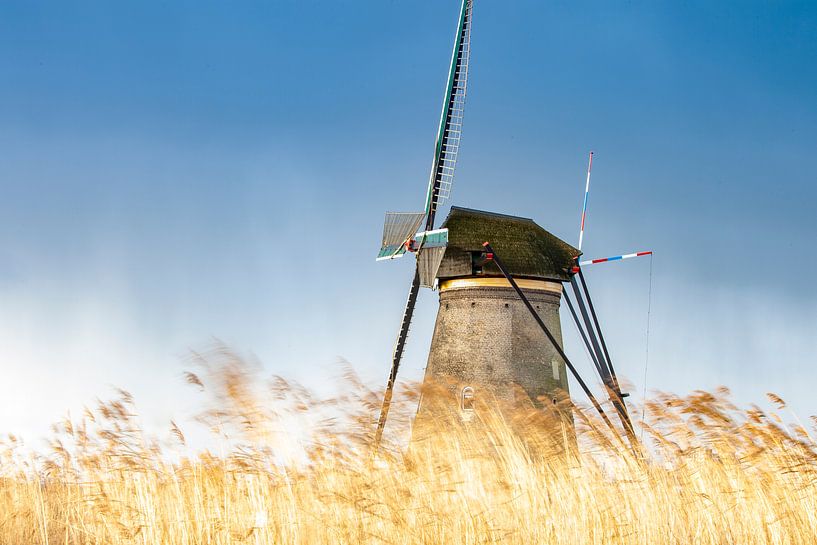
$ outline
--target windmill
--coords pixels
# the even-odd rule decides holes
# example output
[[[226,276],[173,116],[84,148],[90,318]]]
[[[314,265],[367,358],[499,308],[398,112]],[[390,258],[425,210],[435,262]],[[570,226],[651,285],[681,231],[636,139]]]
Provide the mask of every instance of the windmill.
[[[423,212],[409,213],[387,213],[378,260],[400,258],[408,252],[416,254],[417,263],[400,327],[393,351],[391,367],[376,431],[375,444],[380,443],[389,412],[396,378],[402,358],[420,287],[432,287],[440,263],[443,257],[447,241],[447,230],[434,230],[437,207],[450,196],[461,137],[469,66],[472,11],[472,0],[462,0],[446,89]],[[423,233],[415,234],[422,224],[424,228]]]
[[[521,403],[541,408],[569,394],[567,371],[576,372],[562,350],[561,328],[559,311],[564,283],[569,282],[577,249],[550,233],[528,218],[453,206],[442,227],[448,230],[448,243],[437,276],[439,304],[423,385],[431,385],[438,393],[442,387],[447,396],[421,396],[412,432],[412,440],[420,440],[429,432],[433,432],[441,410],[458,414],[465,423],[473,420],[482,401],[501,401],[504,407],[513,407]],[[491,241],[492,247],[486,250],[485,241]],[[506,262],[499,261],[499,254],[506,256]]]
[[[472,11],[472,0],[462,0],[461,9],[429,182],[423,212],[387,213],[377,261],[393,260],[412,252],[416,258],[415,272],[392,356],[392,362],[375,435],[375,445],[380,444],[390,409],[394,387],[420,287],[438,289],[440,302],[424,382],[445,385],[458,403],[460,416],[467,421],[473,416],[477,398],[487,391],[496,397],[514,399],[521,388],[530,402],[540,406],[568,390],[568,369],[607,424],[615,431],[611,421],[562,348],[559,308],[564,297],[620,420],[635,450],[635,438],[624,400],[582,272],[581,251],[546,231],[531,219],[453,206],[442,227],[435,230],[435,217],[439,204],[450,195],[461,135],[469,60]],[[436,416],[422,396],[415,421],[415,430]],[[579,246],[583,238],[592,163],[592,153],[587,178]],[[583,322],[579,317],[563,285],[571,284]],[[590,263],[612,261],[614,257]]]
[[[610,419],[563,349],[559,308],[562,300],[566,302],[592,356],[593,362],[633,449],[637,451],[637,442],[618,381],[587,286],[577,262],[579,250],[550,233],[530,219],[454,206],[442,226],[447,231],[447,243],[436,277],[440,303],[423,384],[444,385],[456,402],[462,419],[467,422],[473,418],[477,399],[487,393],[486,399],[503,399],[515,405],[518,401],[538,407],[569,393],[567,377],[568,370],[609,427],[617,433]],[[439,405],[421,396],[412,437],[422,437],[426,424],[437,420]],[[577,304],[573,304],[565,288],[566,283],[572,287]],[[575,310],[577,305],[584,320],[580,321]]]

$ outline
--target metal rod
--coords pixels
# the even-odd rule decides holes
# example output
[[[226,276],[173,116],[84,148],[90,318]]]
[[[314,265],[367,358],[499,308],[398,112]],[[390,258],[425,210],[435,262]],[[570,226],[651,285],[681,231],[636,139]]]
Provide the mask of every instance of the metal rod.
[[[611,375],[619,395],[621,395],[621,392],[616,373],[605,341],[603,335],[597,315],[581,268],[579,268],[578,274],[593,319],[600,342],[610,370]]]
[[[606,347],[604,348],[605,365],[601,366],[605,369],[605,374],[601,377],[608,391],[608,395],[616,410],[632,445],[635,449],[636,441],[633,427],[624,402],[624,398],[620,390],[617,379],[614,374]],[[571,283],[590,338],[597,352],[599,359],[602,359],[602,353],[592,324],[580,292],[579,284],[576,281],[575,274],[571,279]],[[600,333],[600,329],[597,317],[593,317],[596,326],[596,330]],[[581,274],[580,268],[578,273]]]
[[[577,282],[575,276],[571,276],[570,282],[575,294],[578,307],[583,319],[586,330],[593,347],[594,352],[599,360],[599,372],[602,379],[606,385],[610,385],[611,374],[609,370],[608,364],[604,356],[594,330]]]
[[[401,361],[420,286],[419,265],[415,270],[415,274],[410,289],[407,302],[396,343],[393,352],[392,364],[382,405],[375,435],[375,448],[379,448],[389,412],[398,371]]]
[[[599,360],[594,351],[580,322],[573,305],[566,291],[563,291],[563,296],[567,304],[574,322],[589,354],[601,377],[602,371]]]
[[[553,335],[549,330],[526,296],[509,273],[500,259],[491,247],[486,241],[483,245],[488,253],[490,259],[494,262],[528,309],[530,313],[573,375],[594,407],[611,430],[615,433],[615,429],[608,417],[594,396]]]

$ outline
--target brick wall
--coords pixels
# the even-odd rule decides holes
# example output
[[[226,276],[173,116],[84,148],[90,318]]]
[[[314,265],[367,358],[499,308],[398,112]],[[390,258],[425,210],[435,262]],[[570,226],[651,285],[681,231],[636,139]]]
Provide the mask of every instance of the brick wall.
[[[543,397],[547,403],[560,392],[568,392],[566,366],[511,287],[464,287],[440,292],[440,303],[424,381],[441,385],[450,393],[453,407],[458,411],[463,388],[472,387],[477,402],[489,392],[500,399],[511,401],[519,400],[519,395],[538,404]],[[561,345],[562,340],[559,314],[560,294],[542,290],[523,290],[552,333]],[[425,398],[421,398],[417,419],[418,424],[427,417],[430,405]]]

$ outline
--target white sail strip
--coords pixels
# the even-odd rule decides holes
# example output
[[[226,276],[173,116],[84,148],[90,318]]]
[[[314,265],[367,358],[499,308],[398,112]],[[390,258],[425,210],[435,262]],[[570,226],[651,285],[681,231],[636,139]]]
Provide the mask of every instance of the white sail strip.
[[[447,247],[432,247],[423,249],[419,252],[418,259],[418,267],[420,278],[421,286],[429,288],[434,288],[436,276],[445,253]]]
[[[403,244],[405,241],[414,236],[425,217],[425,212],[407,213],[387,212],[385,218],[382,242],[382,247],[386,247]]]

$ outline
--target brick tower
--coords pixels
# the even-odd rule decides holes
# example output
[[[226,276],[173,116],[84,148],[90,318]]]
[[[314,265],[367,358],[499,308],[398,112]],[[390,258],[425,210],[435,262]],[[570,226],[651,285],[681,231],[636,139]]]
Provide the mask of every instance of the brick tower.
[[[559,309],[563,282],[569,281],[569,271],[579,251],[548,232],[529,219],[456,207],[452,208],[443,226],[448,229],[448,246],[437,274],[440,303],[424,381],[447,388],[452,406],[466,422],[472,419],[481,397],[486,395],[513,403],[521,401],[539,406],[568,391],[567,373],[564,363],[494,263],[482,264],[483,242],[489,241],[550,330],[561,344]],[[424,421],[433,417],[431,404],[425,395],[420,401],[414,428],[423,426]]]

